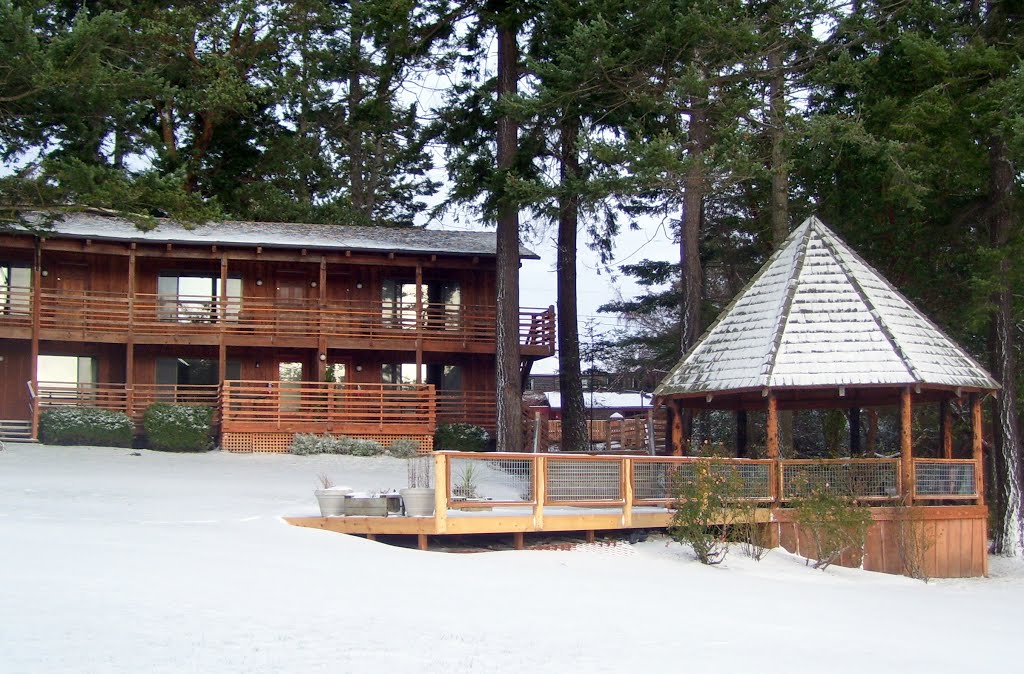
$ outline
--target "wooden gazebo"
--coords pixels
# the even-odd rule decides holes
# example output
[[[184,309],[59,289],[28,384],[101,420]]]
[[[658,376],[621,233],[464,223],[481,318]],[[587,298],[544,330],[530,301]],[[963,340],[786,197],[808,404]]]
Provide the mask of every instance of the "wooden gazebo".
[[[765,458],[781,464],[778,411],[833,408],[857,410],[898,405],[900,425],[899,459],[891,459],[895,473],[889,503],[918,504],[970,503],[984,511],[982,398],[998,390],[999,385],[981,366],[818,219],[812,216],[800,225],[654,391],[659,402],[670,409],[672,420],[667,445],[674,456],[690,454],[682,423],[685,410],[729,410],[741,415],[752,410],[766,412]],[[939,457],[914,457],[912,431],[913,405],[939,404],[941,448]],[[954,400],[971,405],[971,458],[953,458],[950,405]],[[785,500],[785,466],[778,467],[780,502]],[[746,456],[743,438],[737,432],[737,456]],[[849,466],[859,459],[844,459]]]

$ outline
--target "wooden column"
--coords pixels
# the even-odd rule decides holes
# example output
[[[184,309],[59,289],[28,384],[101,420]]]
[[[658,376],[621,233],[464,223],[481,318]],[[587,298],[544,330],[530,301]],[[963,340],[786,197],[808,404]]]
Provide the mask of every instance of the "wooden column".
[[[126,393],[126,411],[129,417],[133,418],[134,410],[134,313],[136,286],[136,246],[134,242],[130,244],[128,260],[127,289],[128,319],[128,329],[126,343],[125,381]]]
[[[632,480],[633,468],[633,460],[630,458],[624,458],[621,463],[622,477],[622,492],[624,497],[623,518],[623,526],[627,528],[631,528],[633,523],[633,501],[634,497]]]
[[[533,525],[535,531],[543,531],[544,509],[546,494],[547,457],[543,455],[537,455],[532,460],[532,466],[533,470],[532,477],[533,494],[535,502],[533,508]]]
[[[902,493],[906,500],[907,505],[912,504],[914,491],[914,471],[912,451],[913,444],[912,433],[912,400],[910,388],[905,388],[901,391],[900,412],[900,439],[901,459]]]
[[[667,403],[671,414],[671,423],[669,437],[669,445],[670,451],[673,456],[684,456],[683,439],[682,412],[682,403],[674,400]]]
[[[325,382],[328,363],[326,358],[327,350],[327,339],[325,333],[325,313],[327,306],[326,294],[327,290],[327,267],[326,258],[321,256],[319,268],[317,326],[317,382]],[[321,359],[320,355],[324,355],[325,359]]]
[[[227,312],[227,296],[228,262],[227,253],[223,252],[221,256],[220,267],[220,277],[219,312],[218,316],[219,322],[218,356],[218,382],[222,387],[226,378],[226,350],[225,335]]]
[[[943,458],[948,459],[952,459],[952,437],[951,424],[950,405],[948,400],[941,400],[939,408],[940,434]]]
[[[777,401],[774,393],[769,392],[767,398],[766,444],[766,454],[767,458],[775,460],[779,459],[779,423]]]
[[[439,452],[434,454],[435,507],[434,519],[436,533],[445,533],[447,528],[448,489],[449,477],[449,465],[446,453]]]
[[[422,383],[423,343],[422,330],[424,318],[423,313],[423,272],[422,263],[417,262],[415,270],[416,295],[415,306],[415,313],[416,317],[415,321],[417,337],[416,340],[416,383]]]
[[[972,394],[970,399],[971,403],[972,437],[972,457],[975,463],[975,486],[978,497],[977,501],[978,505],[984,505],[985,501],[983,471],[984,462],[983,458],[983,422],[981,396],[977,394]]]
[[[42,239],[37,238],[34,258],[31,316],[32,323],[30,376],[32,389],[34,397],[32,407],[32,438],[38,438],[39,423],[38,363],[41,320],[41,289]]]

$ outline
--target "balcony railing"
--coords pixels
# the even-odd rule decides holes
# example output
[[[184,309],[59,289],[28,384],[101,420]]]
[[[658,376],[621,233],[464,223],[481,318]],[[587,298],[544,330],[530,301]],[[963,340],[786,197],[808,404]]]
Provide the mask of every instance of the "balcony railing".
[[[42,329],[125,334],[130,329],[137,335],[215,335],[221,333],[238,336],[314,337],[318,335],[338,339],[423,341],[446,345],[494,345],[496,312],[491,306],[424,303],[418,312],[415,307],[386,302],[331,301],[322,306],[315,300],[284,300],[248,297],[221,299],[204,296],[174,296],[138,293],[131,299],[126,293],[44,290],[40,292],[40,325]],[[530,356],[553,354],[555,339],[554,309],[544,309],[523,308],[519,315],[520,343]],[[7,312],[0,306],[0,325],[31,325],[31,294],[13,288],[9,293]]]
[[[222,395],[222,427],[225,432],[269,431],[330,432],[341,434],[373,433],[417,434],[431,434],[436,424],[436,402],[433,386],[424,384],[345,384],[310,382],[250,381],[225,381]]]
[[[146,407],[157,402],[208,406],[218,409],[221,389],[218,385],[178,385],[140,384],[130,387],[120,383],[98,384],[89,383],[75,384],[55,382],[39,382],[35,395],[40,411],[57,407],[82,406],[96,407],[129,414],[136,422],[140,422]]]

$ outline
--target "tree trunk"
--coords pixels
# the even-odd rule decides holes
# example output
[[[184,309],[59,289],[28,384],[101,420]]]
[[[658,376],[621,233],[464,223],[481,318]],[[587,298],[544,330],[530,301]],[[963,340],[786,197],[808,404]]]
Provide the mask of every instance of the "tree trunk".
[[[519,296],[518,279],[519,261],[519,217],[517,205],[510,202],[507,196],[501,194],[497,225],[497,297],[496,354],[497,447],[498,451],[520,451],[522,447],[520,354],[518,328]],[[516,93],[518,49],[515,30],[501,20],[505,17],[499,14],[498,36],[498,82],[497,93],[499,100]],[[517,124],[507,112],[499,117],[497,125],[497,169],[503,177],[513,166],[518,143]]]
[[[785,78],[782,67],[781,47],[777,47],[768,53],[768,66],[771,73],[769,84],[769,101],[771,156],[771,209],[773,250],[779,249],[788,236],[789,232],[787,156],[784,143],[785,137],[786,104],[785,97]]]
[[[1001,528],[994,532],[993,542],[995,550],[1009,556],[1020,556],[1024,550],[1024,513],[1021,502],[1022,492],[1022,449],[1018,413],[1016,387],[1017,372],[1014,337],[1013,288],[1009,285],[1010,265],[1006,250],[1014,225],[1014,212],[1012,206],[1013,170],[1004,138],[996,136],[990,139],[989,149],[990,161],[990,244],[1003,257],[999,262],[998,279],[1001,285],[994,298],[994,344],[992,370],[1002,387],[996,407],[997,450],[1001,451],[1003,474],[995,477],[1001,480],[1005,506]]]
[[[588,449],[587,427],[581,373],[577,303],[577,243],[579,198],[575,183],[578,176],[579,164],[578,148],[579,120],[575,118],[565,118],[560,127],[561,153],[561,190],[559,198],[559,212],[557,258],[557,281],[559,377],[559,387],[561,399],[562,427],[561,450],[574,452]]]
[[[699,247],[701,230],[704,192],[706,188],[703,162],[707,141],[707,110],[698,104],[690,113],[689,128],[689,145],[688,149],[690,164],[685,176],[685,191],[683,203],[683,214],[680,238],[680,256],[682,268],[681,309],[682,328],[681,333],[681,347],[684,354],[695,344],[701,333],[701,312],[703,281]]]
[[[358,112],[363,100],[362,79],[362,47],[363,29],[361,19],[357,17],[358,11],[358,2],[352,2],[350,8],[349,68],[347,100],[348,115],[347,148],[349,155],[349,175],[350,199],[354,209],[367,216],[371,215],[366,207],[366,190],[364,182],[364,166],[365,160],[363,144],[362,114]]]

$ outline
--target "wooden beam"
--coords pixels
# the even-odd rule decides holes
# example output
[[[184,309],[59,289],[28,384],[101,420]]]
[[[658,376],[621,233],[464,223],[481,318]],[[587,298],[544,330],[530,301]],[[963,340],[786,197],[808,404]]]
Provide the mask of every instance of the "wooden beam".
[[[775,460],[779,459],[779,439],[778,435],[779,429],[778,406],[777,400],[775,394],[769,391],[767,397],[766,443],[766,457]]]
[[[683,448],[682,404],[680,401],[672,400],[667,403],[671,416],[670,441],[670,451],[673,456],[680,456],[684,455]]]
[[[984,464],[983,441],[983,422],[981,396],[973,393],[970,398],[971,404],[972,436],[972,457],[975,463],[975,485],[978,496],[977,505],[984,505],[985,501],[983,472]]]
[[[513,532],[513,545],[516,550],[525,550],[524,536],[523,532]]]
[[[419,550],[423,551],[427,551],[429,547],[429,542],[428,535],[424,533],[418,533],[417,536],[417,546]]]
[[[546,499],[547,465],[547,457],[542,455],[537,455],[533,457],[532,472],[532,481],[533,493],[535,502],[533,508],[533,525],[535,529],[539,531],[544,529],[544,507]]]
[[[622,483],[621,490],[624,496],[623,515],[623,526],[629,528],[633,526],[633,501],[634,497],[632,480],[633,468],[633,460],[630,458],[623,458],[621,466],[621,471]]]
[[[415,311],[416,317],[415,321],[417,337],[416,342],[416,384],[422,383],[423,345],[422,331],[423,315],[423,270],[422,265],[418,261],[415,268]]]
[[[43,240],[37,238],[34,255],[31,317],[32,323],[32,334],[30,352],[30,372],[31,386],[35,397],[32,407],[32,438],[39,439],[39,414],[38,383],[38,364],[41,318],[41,282],[42,254]]]
[[[746,410],[738,410],[735,412],[736,432],[736,454],[737,458],[746,458],[748,455],[748,415]]]
[[[913,501],[914,487],[914,471],[912,451],[913,447],[912,428],[912,395],[910,387],[901,390],[900,417],[900,439],[902,483],[902,493],[905,499],[905,505],[911,505]]]
[[[448,490],[449,478],[449,464],[445,453],[435,453],[434,459],[435,503],[435,511],[434,516],[436,533],[445,533],[447,526]]]

